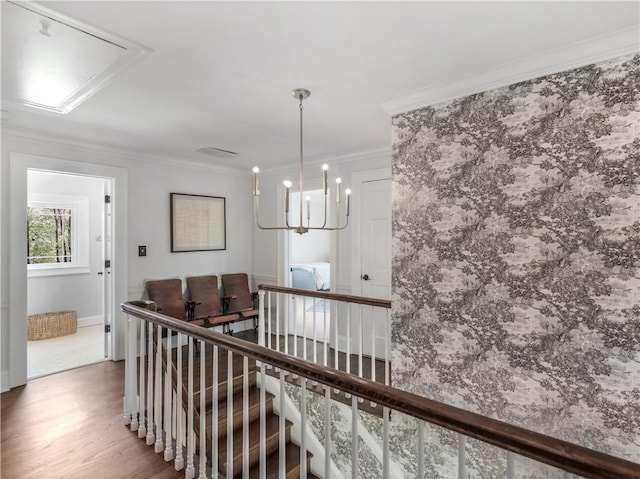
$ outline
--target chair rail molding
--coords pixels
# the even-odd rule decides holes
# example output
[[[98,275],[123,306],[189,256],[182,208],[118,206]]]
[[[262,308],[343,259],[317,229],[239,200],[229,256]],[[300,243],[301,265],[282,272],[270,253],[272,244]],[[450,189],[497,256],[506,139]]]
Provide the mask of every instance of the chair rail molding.
[[[478,72],[471,76],[455,81],[426,86],[404,96],[384,102],[380,106],[392,116],[405,112],[505,86],[522,81],[626,55],[640,52],[640,40],[637,26],[610,33],[519,60],[502,64],[490,69]]]

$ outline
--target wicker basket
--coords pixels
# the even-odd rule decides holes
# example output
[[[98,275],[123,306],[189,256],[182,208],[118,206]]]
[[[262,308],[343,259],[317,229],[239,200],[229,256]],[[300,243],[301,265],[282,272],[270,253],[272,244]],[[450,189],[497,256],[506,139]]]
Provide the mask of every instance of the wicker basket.
[[[77,330],[77,315],[76,311],[62,311],[60,312],[51,312],[29,315],[28,318],[27,339],[30,341],[41,340],[74,334]]]

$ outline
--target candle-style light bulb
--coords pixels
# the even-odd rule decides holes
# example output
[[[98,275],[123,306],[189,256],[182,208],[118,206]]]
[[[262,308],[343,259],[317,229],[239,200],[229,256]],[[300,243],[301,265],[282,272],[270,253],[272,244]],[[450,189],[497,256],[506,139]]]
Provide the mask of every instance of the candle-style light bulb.
[[[328,181],[327,177],[328,171],[328,164],[324,164],[322,165],[323,175],[323,191],[324,195],[328,195]]]
[[[336,203],[340,203],[340,189],[342,180],[338,177],[336,180],[337,187],[336,188]]]
[[[350,211],[350,201],[351,189],[347,189],[345,190],[346,200],[346,215],[348,218]]]
[[[311,198],[310,196],[306,196],[306,200],[307,216],[307,220],[310,221],[311,209]]]
[[[291,181],[287,180],[286,179],[283,183],[285,187],[285,213],[289,213],[289,195],[290,189],[292,185]]]
[[[260,170],[256,165],[255,167],[253,167],[254,185],[253,192],[254,196],[258,196],[259,195],[258,182],[258,174]]]

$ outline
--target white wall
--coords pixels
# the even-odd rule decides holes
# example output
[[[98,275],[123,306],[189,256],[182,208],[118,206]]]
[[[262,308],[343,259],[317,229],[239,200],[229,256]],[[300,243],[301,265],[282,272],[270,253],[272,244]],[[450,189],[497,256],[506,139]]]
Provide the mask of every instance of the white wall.
[[[278,243],[283,237],[281,232],[263,231],[254,226],[253,237],[253,273],[257,281],[275,284],[279,277],[284,278],[282,267],[284,262],[278,251]],[[260,213],[262,223],[267,224],[282,223],[283,199],[282,180],[286,178],[297,178],[297,171],[294,164],[291,169],[265,173],[260,176]],[[390,167],[391,161],[390,152],[376,152],[369,154],[363,154],[350,158],[344,158],[334,161],[323,161],[329,164],[329,184],[334,186],[336,177],[341,177],[343,190],[352,186],[351,176],[353,172],[371,170]],[[337,233],[337,244],[336,271],[332,272],[331,287],[333,292],[347,294],[351,292],[352,259],[351,254],[352,222],[349,227]],[[310,189],[321,188],[321,160],[305,168],[305,187]]]
[[[8,222],[11,200],[9,196],[9,157],[11,152],[124,168],[128,173],[127,241],[126,246],[128,265],[128,297],[115,298],[118,302],[142,298],[144,280],[153,278],[174,277],[213,273],[240,272],[252,273],[252,223],[251,182],[249,174],[216,170],[176,161],[145,157],[137,154],[116,152],[89,145],[65,143],[56,139],[33,139],[33,135],[9,133],[3,132],[1,164],[1,248],[1,302],[3,306],[0,326],[1,338],[3,390],[7,388],[11,359],[9,352],[10,324],[15,321],[26,321],[24,317],[11,317],[9,263],[10,226]],[[170,253],[170,241],[169,196],[171,192],[221,196],[226,197],[227,247],[225,251]],[[137,257],[137,245],[147,245],[147,257]],[[124,335],[118,335],[120,341]]]
[[[102,238],[99,242],[96,237],[102,234],[102,215],[104,207],[104,179],[80,176],[62,175],[38,171],[28,171],[28,192],[32,193],[52,195],[71,195],[87,198],[89,202],[89,259],[89,273],[29,277],[27,285],[27,314],[41,313],[50,311],[75,310],[79,319],[102,315],[102,279],[97,273],[102,270]]]

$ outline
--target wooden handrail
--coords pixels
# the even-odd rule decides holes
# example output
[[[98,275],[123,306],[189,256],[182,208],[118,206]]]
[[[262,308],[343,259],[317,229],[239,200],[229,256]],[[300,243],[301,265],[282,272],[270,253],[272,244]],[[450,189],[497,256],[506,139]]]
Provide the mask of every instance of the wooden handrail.
[[[304,296],[319,298],[357,304],[367,305],[389,309],[391,306],[391,302],[387,300],[349,295],[301,289],[270,285],[261,284],[257,288],[260,290]]]
[[[326,367],[245,341],[151,311],[129,303],[122,303],[121,308],[125,313],[160,325],[279,368],[411,416],[535,460],[583,477],[594,479],[640,479],[640,464],[635,463],[497,420],[429,399],[341,371]]]

